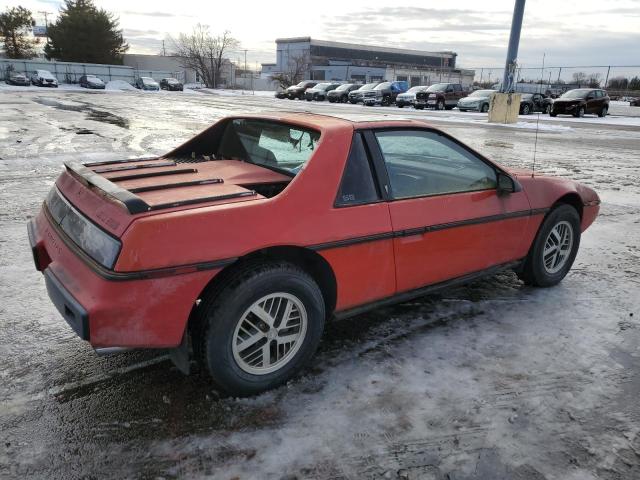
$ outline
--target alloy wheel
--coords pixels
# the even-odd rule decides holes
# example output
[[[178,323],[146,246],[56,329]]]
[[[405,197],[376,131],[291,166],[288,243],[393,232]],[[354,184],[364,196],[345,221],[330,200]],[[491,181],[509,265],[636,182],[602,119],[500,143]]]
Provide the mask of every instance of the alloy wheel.
[[[543,262],[546,272],[550,274],[554,274],[560,271],[566,264],[570,256],[573,245],[573,228],[568,221],[561,221],[555,225],[548,235],[544,245],[543,256]]]
[[[255,375],[264,375],[280,369],[290,362],[303,344],[306,334],[308,322],[307,312],[301,300],[289,293],[279,292],[264,296],[255,302],[246,310],[237,324],[232,340],[233,357],[239,367],[246,372]]]

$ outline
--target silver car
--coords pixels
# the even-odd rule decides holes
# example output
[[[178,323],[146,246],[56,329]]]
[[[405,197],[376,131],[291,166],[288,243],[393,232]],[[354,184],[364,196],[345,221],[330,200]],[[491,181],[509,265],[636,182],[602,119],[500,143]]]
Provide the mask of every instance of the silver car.
[[[411,106],[415,103],[416,94],[420,91],[426,90],[429,86],[415,86],[410,88],[407,92],[397,95],[395,104],[400,108],[402,108],[405,106]]]
[[[462,112],[472,110],[480,112],[488,112],[491,98],[497,91],[488,89],[486,90],[477,90],[470,94],[470,95],[459,100],[456,107]]]

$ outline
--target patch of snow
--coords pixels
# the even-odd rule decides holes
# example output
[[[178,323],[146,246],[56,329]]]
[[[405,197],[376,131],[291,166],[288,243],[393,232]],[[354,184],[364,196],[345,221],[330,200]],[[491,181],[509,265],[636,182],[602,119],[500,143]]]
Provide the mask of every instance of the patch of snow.
[[[113,80],[106,83],[105,89],[112,91],[133,91],[138,90],[127,82],[122,80]]]

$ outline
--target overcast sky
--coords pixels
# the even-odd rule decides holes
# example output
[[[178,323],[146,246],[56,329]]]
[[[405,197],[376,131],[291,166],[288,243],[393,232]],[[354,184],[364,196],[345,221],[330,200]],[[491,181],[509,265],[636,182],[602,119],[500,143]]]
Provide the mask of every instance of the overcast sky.
[[[402,2],[383,0],[334,0],[269,2],[262,0],[219,1],[169,0],[97,0],[96,4],[117,15],[132,53],[158,53],[165,37],[188,31],[198,22],[209,25],[213,33],[229,30],[248,51],[249,64],[275,61],[275,39],[280,37],[309,36],[319,39],[429,50],[451,50],[458,53],[458,67],[500,66],[504,64],[514,0],[446,0],[428,1],[406,0]],[[526,5],[519,57],[520,66],[538,66],[546,52],[546,65],[640,65],[640,0],[529,0]],[[46,11],[55,14],[62,2],[57,0],[0,0],[0,7],[20,5],[30,8],[38,20],[45,20],[37,11]],[[232,59],[243,57],[242,51],[230,54]]]

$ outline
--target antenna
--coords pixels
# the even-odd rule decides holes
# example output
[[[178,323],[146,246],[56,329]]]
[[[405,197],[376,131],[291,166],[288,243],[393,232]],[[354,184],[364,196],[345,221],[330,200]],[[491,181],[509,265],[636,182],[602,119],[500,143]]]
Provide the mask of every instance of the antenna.
[[[532,175],[530,176],[534,177],[535,173],[536,154],[537,150],[537,145],[539,126],[539,121],[541,112],[537,112],[536,128],[534,146],[533,158]],[[543,53],[542,63],[541,76],[541,82],[544,81],[544,69],[546,53]],[[541,93],[542,84],[539,83],[538,93]]]

